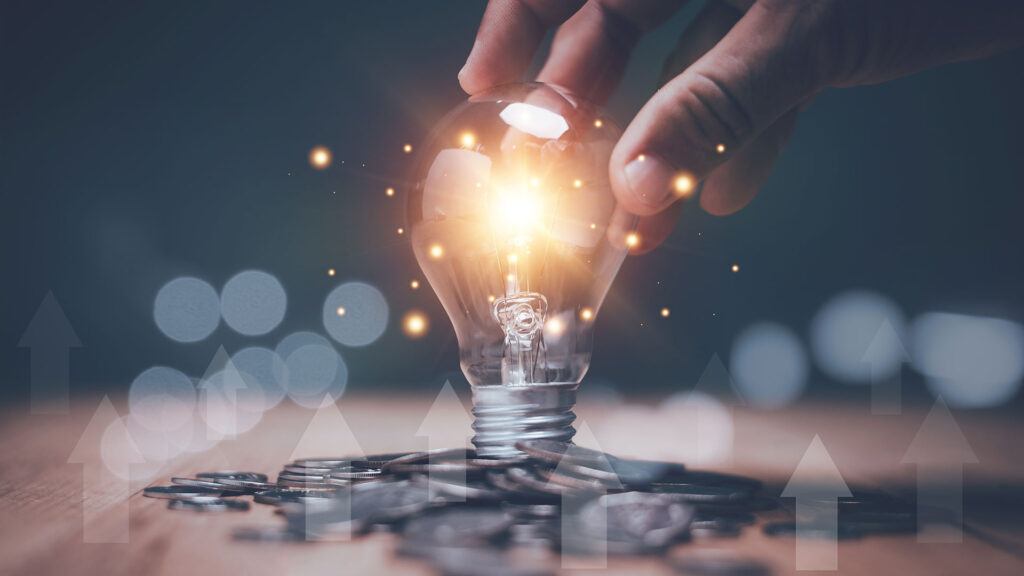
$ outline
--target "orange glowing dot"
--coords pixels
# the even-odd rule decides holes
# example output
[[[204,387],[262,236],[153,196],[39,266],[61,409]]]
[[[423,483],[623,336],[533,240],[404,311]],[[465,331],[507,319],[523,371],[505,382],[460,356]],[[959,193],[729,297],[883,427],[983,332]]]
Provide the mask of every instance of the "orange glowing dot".
[[[580,318],[586,321],[592,320],[594,316],[594,312],[591,308],[587,307],[588,308],[583,308],[580,312]]]
[[[646,156],[644,154],[640,154],[636,157],[639,162],[643,162],[646,160]]]
[[[318,146],[311,149],[309,155],[309,162],[316,169],[321,170],[326,168],[330,165],[332,156],[330,150],[323,146]]]
[[[331,268],[327,271],[328,276],[329,276],[333,277],[336,273],[335,269]]]
[[[476,143],[476,139],[475,135],[470,132],[465,132],[460,135],[459,140],[461,145],[466,148],[472,148]]]
[[[559,336],[564,333],[565,329],[565,323],[559,318],[555,317],[548,320],[545,325],[545,328],[548,333],[554,336]]]
[[[739,266],[734,264],[731,268],[731,269],[734,273],[739,271]]]
[[[640,241],[639,235],[635,233],[631,233],[626,236],[625,241],[626,245],[630,248],[633,248],[639,245]]]
[[[391,197],[395,195],[395,189],[391,187],[388,187],[385,192],[387,196]]]
[[[591,223],[590,226],[591,229],[596,229],[597,227],[596,223]]]
[[[573,186],[576,188],[581,188],[583,183],[581,179],[575,179],[573,183]]]
[[[336,311],[337,315],[340,316],[344,316],[346,313],[346,309],[343,307],[338,307]]]
[[[511,263],[515,263],[519,260],[517,254],[513,253],[508,255],[508,261]]]
[[[489,295],[488,297],[488,301],[492,303],[494,302],[496,298],[495,297],[494,295]]]
[[[685,196],[692,192],[694,187],[693,180],[689,175],[679,175],[674,181],[673,186],[677,194],[681,196]]]
[[[723,144],[718,144],[716,148],[716,151],[720,154],[724,153],[726,149],[725,145]]]
[[[397,234],[401,235],[404,234],[404,228],[400,227],[398,228],[397,229]]]
[[[407,154],[411,153],[413,148],[412,145],[407,143],[403,147],[403,151]]]
[[[444,255],[444,251],[442,246],[438,244],[433,244],[429,249],[429,253],[432,258],[436,259],[440,259]]]
[[[416,280],[412,280],[410,283],[410,287],[414,290],[418,289],[420,285],[420,283]]]
[[[511,273],[506,276],[507,281],[512,282],[515,280],[515,276]]]
[[[670,315],[670,310],[667,308],[662,308],[660,312],[662,317],[669,317]]]
[[[597,129],[598,128],[602,127],[603,123],[601,119],[598,119],[594,120],[594,125]]]
[[[423,336],[427,331],[429,327],[429,322],[427,317],[421,312],[414,310],[407,313],[403,319],[402,324],[405,334],[411,338],[418,338]]]

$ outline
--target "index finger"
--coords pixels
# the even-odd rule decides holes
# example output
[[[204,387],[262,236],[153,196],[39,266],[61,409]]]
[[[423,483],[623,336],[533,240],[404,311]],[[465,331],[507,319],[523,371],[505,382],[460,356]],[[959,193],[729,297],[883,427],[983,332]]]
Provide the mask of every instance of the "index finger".
[[[547,30],[557,26],[566,20],[582,6],[583,0],[550,1],[540,0],[491,0],[486,9],[472,49],[465,65],[459,73],[459,80],[463,90],[470,94],[475,94],[495,86],[519,80],[530,63]]]

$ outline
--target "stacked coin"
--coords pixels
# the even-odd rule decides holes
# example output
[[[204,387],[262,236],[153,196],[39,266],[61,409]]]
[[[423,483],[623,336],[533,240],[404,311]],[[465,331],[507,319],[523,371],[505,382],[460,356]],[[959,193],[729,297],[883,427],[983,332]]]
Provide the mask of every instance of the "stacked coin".
[[[254,502],[275,506],[285,525],[280,530],[246,529],[235,533],[236,539],[268,542],[346,540],[383,529],[400,535],[397,554],[431,561],[443,574],[465,574],[486,565],[490,574],[546,574],[558,565],[549,553],[592,555],[660,555],[676,544],[692,538],[725,538],[738,536],[744,526],[755,523],[755,513],[777,507],[779,501],[761,494],[762,483],[753,478],[686,469],[682,464],[625,459],[559,441],[535,440],[516,444],[525,456],[515,459],[491,459],[478,456],[473,450],[459,449],[357,457],[307,458],[285,464],[274,483],[259,473],[231,471],[198,474],[195,478],[173,478],[174,486],[146,488],[145,496],[171,498],[169,508],[210,511],[242,510],[249,505],[237,497],[252,494]],[[882,531],[905,526],[904,509],[878,496],[864,496],[844,504],[840,513],[841,524],[847,532]],[[755,560],[717,556],[710,559],[693,556],[669,562],[698,574],[702,562],[708,574],[767,574],[768,568]],[[796,523],[766,525],[765,532],[774,535],[794,534]]]

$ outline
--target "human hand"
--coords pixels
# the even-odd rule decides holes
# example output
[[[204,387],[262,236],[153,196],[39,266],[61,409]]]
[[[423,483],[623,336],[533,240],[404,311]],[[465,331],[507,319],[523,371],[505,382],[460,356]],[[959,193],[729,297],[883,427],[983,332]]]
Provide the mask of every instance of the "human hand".
[[[663,84],[630,123],[611,156],[609,177],[621,206],[639,216],[637,229],[642,242],[633,252],[652,250],[670,234],[685,199],[701,180],[700,206],[714,215],[730,214],[746,205],[766,180],[793,131],[798,113],[823,89],[877,83],[949,62],[986,56],[1016,46],[1024,39],[1024,3],[1017,0],[956,0],[933,2],[910,0],[711,0],[688,28],[663,66]],[[536,80],[561,86],[596,103],[603,103],[619,83],[634,45],[645,32],[662,23],[685,4],[683,0],[490,0],[471,52],[458,78],[464,90],[472,95],[521,78],[548,28],[559,26],[548,60]]]

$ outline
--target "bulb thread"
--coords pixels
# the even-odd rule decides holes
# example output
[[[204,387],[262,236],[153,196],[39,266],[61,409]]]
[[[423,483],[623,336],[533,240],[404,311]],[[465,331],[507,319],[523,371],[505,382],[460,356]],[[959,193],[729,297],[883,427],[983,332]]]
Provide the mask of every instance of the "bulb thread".
[[[569,442],[576,432],[572,425],[576,417],[573,411],[578,383],[547,383],[512,386],[496,385],[473,387],[474,419],[473,428],[477,432],[472,441],[481,456],[496,457],[515,457],[523,454],[516,448],[514,443],[525,440],[544,439]]]

